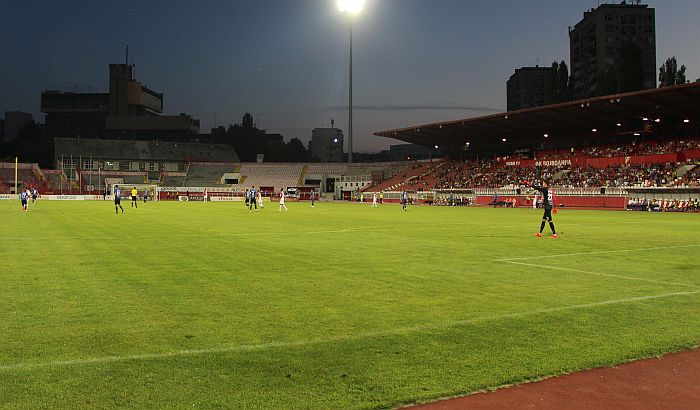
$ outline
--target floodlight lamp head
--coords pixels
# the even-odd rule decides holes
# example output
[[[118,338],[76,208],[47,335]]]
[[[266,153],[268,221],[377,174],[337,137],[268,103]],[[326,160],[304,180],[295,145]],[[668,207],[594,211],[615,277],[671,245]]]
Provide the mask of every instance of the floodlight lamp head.
[[[337,0],[338,7],[341,12],[346,12],[352,15],[358,14],[362,10],[364,6],[365,0]]]

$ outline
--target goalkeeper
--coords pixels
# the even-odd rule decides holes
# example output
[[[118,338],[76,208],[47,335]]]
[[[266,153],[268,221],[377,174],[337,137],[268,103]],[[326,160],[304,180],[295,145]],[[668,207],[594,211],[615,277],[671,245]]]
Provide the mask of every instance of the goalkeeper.
[[[552,238],[558,238],[553,221],[552,213],[557,214],[556,203],[556,199],[554,195],[553,189],[551,189],[547,180],[542,180],[542,186],[534,185],[530,185],[528,181],[524,181],[525,185],[539,191],[543,199],[542,203],[544,210],[544,212],[539,232],[535,234],[536,237],[540,237],[547,221],[552,232]]]

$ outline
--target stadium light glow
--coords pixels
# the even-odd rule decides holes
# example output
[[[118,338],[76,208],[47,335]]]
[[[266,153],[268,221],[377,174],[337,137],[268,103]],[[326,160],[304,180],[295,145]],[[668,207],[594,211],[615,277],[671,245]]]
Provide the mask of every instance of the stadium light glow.
[[[597,132],[597,130],[598,129],[594,128],[593,127],[592,132]]]
[[[643,121],[647,121],[650,120],[646,117],[643,117],[642,119]]]
[[[636,132],[632,135],[636,136],[640,136],[641,134]]]
[[[655,119],[656,124],[657,123],[660,123],[662,121],[660,120],[662,119],[659,118]]]
[[[365,0],[337,0],[338,7],[341,12],[347,12],[351,14],[358,14],[364,7]]]
[[[690,120],[688,119],[684,119],[683,122],[687,124],[688,123],[690,123]]]
[[[506,138],[502,138],[502,141],[505,142],[508,140]]]
[[[434,148],[437,149],[439,148],[438,145],[435,145]]]
[[[622,125],[622,124],[618,122],[616,125],[619,127],[623,126]]]
[[[546,132],[544,135],[544,138],[548,138],[549,136],[548,132],[547,134]]]

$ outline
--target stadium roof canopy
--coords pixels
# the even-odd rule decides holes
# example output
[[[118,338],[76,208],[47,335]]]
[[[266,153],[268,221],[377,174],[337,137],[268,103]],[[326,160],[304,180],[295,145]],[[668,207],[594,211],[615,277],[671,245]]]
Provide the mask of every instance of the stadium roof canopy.
[[[546,133],[549,139],[589,137],[608,135],[631,134],[649,129],[646,123],[656,129],[670,127],[677,129],[683,127],[696,129],[700,120],[700,82],[599,97],[477,117],[376,132],[374,135],[390,138],[425,146],[461,146],[468,142],[473,146],[491,146],[501,143],[504,137],[509,144],[544,142]]]

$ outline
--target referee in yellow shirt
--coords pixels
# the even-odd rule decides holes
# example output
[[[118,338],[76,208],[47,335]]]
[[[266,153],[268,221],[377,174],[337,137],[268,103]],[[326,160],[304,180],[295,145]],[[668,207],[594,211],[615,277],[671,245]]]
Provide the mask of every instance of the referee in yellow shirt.
[[[137,187],[133,187],[132,191],[131,189],[131,193],[132,201],[131,206],[134,207],[138,208],[138,204],[137,199],[138,192],[136,188]]]

